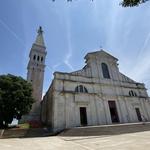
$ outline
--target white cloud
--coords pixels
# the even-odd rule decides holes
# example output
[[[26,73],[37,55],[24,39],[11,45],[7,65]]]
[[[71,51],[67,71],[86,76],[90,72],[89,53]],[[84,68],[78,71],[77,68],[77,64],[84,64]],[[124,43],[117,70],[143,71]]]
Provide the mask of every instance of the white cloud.
[[[150,41],[150,32],[149,32],[146,38],[142,47],[138,52],[138,59],[142,58],[140,57],[144,54],[143,51],[144,53]]]
[[[73,71],[74,69],[72,65],[69,60],[70,60],[70,59],[72,56],[73,48],[72,50],[71,36],[71,32],[69,19],[70,18],[66,17],[67,23],[66,21],[67,27],[67,40],[68,44],[67,42],[68,46],[68,51],[65,57],[64,62],[69,68],[70,69]]]
[[[52,67],[46,66],[47,70],[48,69],[51,73],[52,71],[50,79],[53,79],[53,75],[54,71]]]
[[[136,79],[141,81],[142,80],[146,80],[144,79],[148,78],[150,71],[150,53],[149,49],[150,43],[149,45],[150,41],[150,31],[146,38],[142,47],[142,48],[138,53],[138,55],[135,66],[132,70],[131,75],[132,76]]]
[[[52,72],[51,79],[53,79],[53,73],[57,70],[55,69],[61,65],[61,63],[58,63],[52,66],[53,67],[46,66],[48,70]]]
[[[70,62],[69,61],[72,56],[72,49],[71,46],[68,46],[69,48],[68,49],[69,49],[68,53],[66,55],[64,61],[65,64],[73,71],[74,69]],[[69,43],[67,44],[70,45]],[[69,42],[69,41],[68,41]]]
[[[53,66],[52,67],[54,71],[56,71],[54,70],[62,64],[60,63],[58,63]]]
[[[21,43],[24,47],[25,45],[22,39],[9,27],[5,22],[0,19],[0,23],[6,30],[7,28],[7,32],[8,31]]]

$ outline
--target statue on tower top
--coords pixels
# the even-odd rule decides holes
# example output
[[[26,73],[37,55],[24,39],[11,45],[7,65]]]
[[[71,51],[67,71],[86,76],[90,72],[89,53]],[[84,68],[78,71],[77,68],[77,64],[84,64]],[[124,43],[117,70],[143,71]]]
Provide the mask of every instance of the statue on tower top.
[[[42,26],[39,26],[38,33],[41,34],[43,33]]]
[[[36,38],[35,44],[42,46],[46,47],[45,46],[43,35],[43,31],[44,32],[41,26],[40,26],[37,32],[38,34]]]

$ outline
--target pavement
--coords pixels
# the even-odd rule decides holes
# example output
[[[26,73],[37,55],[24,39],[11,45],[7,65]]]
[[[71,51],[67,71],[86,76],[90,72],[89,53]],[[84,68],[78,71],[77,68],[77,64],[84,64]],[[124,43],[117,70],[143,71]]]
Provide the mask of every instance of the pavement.
[[[150,131],[143,131],[145,132],[140,132],[130,133],[108,136],[109,135],[103,136],[83,136],[75,137],[75,138],[70,136],[66,137],[60,136],[43,137],[33,138],[18,138],[4,139],[0,139],[0,150],[61,150],[110,150],[150,150]]]

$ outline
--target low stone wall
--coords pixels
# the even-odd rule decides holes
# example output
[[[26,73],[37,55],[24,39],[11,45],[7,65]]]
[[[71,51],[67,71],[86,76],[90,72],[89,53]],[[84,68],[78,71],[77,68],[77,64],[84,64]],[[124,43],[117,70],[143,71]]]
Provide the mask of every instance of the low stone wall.
[[[4,130],[2,129],[0,129],[0,138],[3,136]]]
[[[0,138],[15,138],[24,137],[26,135],[27,131],[27,129],[7,129],[5,130],[1,130],[1,134]]]
[[[53,133],[49,130],[46,128],[33,128],[29,129],[12,129],[0,130],[0,138],[20,138],[35,137],[42,137],[54,135],[54,133]]]

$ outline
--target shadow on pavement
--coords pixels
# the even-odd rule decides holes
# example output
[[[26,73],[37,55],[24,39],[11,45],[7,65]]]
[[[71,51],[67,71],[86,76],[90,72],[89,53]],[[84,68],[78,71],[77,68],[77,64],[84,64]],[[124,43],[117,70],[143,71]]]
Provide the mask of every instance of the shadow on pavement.
[[[66,137],[76,137],[83,136],[81,137],[86,136],[108,136],[124,134],[133,133],[148,131],[150,131],[150,124],[146,123],[148,124],[143,123],[145,124],[140,123],[142,124],[134,124],[122,125],[124,124],[120,125],[104,126],[97,126],[91,127],[93,126],[83,127],[79,127],[71,129],[65,130],[57,136]]]

